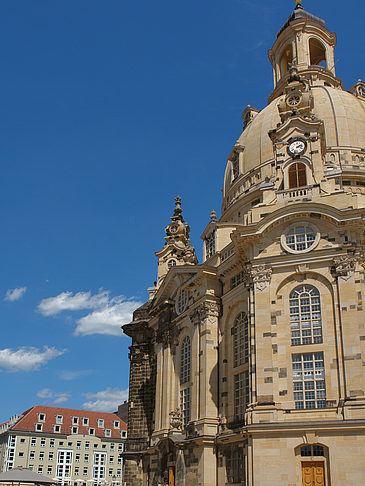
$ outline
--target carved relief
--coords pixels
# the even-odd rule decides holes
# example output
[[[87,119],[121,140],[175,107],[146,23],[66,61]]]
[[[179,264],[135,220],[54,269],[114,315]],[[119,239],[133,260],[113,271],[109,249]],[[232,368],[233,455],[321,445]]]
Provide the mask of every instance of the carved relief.
[[[171,428],[179,430],[183,429],[182,428],[183,422],[183,418],[182,413],[178,407],[176,410],[172,411],[169,413],[170,419],[170,424]]]
[[[348,280],[351,276],[355,269],[356,260],[353,256],[347,255],[342,256],[334,259],[333,262],[333,273],[335,276],[343,278],[344,280]]]
[[[295,266],[296,273],[304,273],[308,271],[309,269],[309,265],[304,263],[303,264],[299,264]]]
[[[252,280],[257,290],[262,291],[268,288],[271,280],[272,270],[272,268],[265,264],[262,264],[257,267],[253,268],[252,268],[251,272]]]
[[[209,301],[210,302],[205,302],[201,304],[193,310],[189,316],[192,323],[196,325],[201,322],[208,318],[213,318],[215,319],[219,317],[220,313],[220,306],[217,302],[213,302]]]

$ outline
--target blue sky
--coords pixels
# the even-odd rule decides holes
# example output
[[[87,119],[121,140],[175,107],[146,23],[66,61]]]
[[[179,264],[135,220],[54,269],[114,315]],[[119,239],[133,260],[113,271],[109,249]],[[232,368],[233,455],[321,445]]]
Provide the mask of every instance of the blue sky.
[[[0,346],[0,423],[36,404],[43,404],[111,411],[127,397],[129,365],[128,354],[129,339],[119,331],[120,324],[128,322],[133,309],[148,298],[146,290],[156,278],[157,268],[154,252],[163,248],[164,228],[171,217],[174,196],[181,195],[184,216],[191,228],[192,241],[201,262],[201,235],[212,209],[220,212],[223,177],[227,158],[241,130],[241,113],[247,105],[262,109],[272,89],[272,71],[266,53],[295,5],[295,1],[255,2],[243,0],[158,1],[88,0],[18,0],[0,5],[1,112],[0,245],[0,320],[2,328]],[[326,19],[328,29],[337,32],[336,71],[348,90],[359,78],[364,78],[363,17],[338,0],[305,0],[304,8]]]

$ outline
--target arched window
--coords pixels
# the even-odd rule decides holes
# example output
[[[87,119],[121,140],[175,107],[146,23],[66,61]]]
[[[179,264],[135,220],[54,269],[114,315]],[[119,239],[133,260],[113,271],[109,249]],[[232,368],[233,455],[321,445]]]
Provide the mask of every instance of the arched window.
[[[307,185],[306,168],[306,165],[300,162],[292,164],[289,168],[288,172],[289,180],[289,189],[295,188],[302,187]]]
[[[291,341],[291,345],[300,345],[320,343],[323,343],[322,332],[321,312],[320,303],[320,295],[318,289],[309,285],[303,285],[298,287],[291,292],[289,301],[290,309]]]
[[[233,366],[236,367],[248,362],[248,353],[249,349],[248,342],[249,344],[248,335],[248,319],[246,313],[242,312],[237,318],[232,329],[233,343]]]
[[[176,266],[176,261],[175,259],[172,259],[168,260],[168,269],[173,268],[171,267]]]
[[[324,45],[318,40],[312,37],[309,41],[310,60],[310,64],[313,65],[319,65],[322,63],[326,64],[325,63],[326,59],[326,51]]]
[[[288,71],[290,66],[290,64],[293,62],[293,58],[292,45],[290,44],[286,46],[280,59],[280,64],[279,62],[280,70],[280,74],[282,78]]]
[[[181,384],[186,383],[190,381],[191,373],[191,344],[190,339],[187,335],[182,342],[181,351],[181,355],[180,376],[180,380]]]
[[[189,384],[191,377],[191,343],[190,339],[187,335],[183,340],[181,344],[180,376],[180,408],[182,415],[184,425],[187,425],[190,420],[190,389]]]

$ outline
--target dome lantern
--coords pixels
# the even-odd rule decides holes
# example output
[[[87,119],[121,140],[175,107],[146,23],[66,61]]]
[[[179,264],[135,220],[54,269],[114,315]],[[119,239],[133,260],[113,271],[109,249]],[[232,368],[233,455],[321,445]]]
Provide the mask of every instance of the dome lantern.
[[[269,58],[273,68],[274,84],[274,91],[270,97],[270,100],[280,95],[282,88],[286,83],[291,66],[296,66],[301,76],[309,80],[314,79],[320,79],[326,86],[342,87],[342,83],[335,75],[334,49],[336,44],[336,35],[326,29],[324,20],[306,11],[298,1],[296,7],[287,21],[277,34],[277,38],[273,46],[269,51]]]

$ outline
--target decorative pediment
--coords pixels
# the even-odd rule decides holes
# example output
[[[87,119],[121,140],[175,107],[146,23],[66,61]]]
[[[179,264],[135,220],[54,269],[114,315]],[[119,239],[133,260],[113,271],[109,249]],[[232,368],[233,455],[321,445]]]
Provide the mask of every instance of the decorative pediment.
[[[164,278],[153,299],[152,304],[153,312],[162,304],[163,304],[167,301],[173,302],[176,294],[180,288],[184,287],[197,275],[199,267],[195,267],[194,270],[190,267],[184,266],[186,267],[173,267],[166,277]]]
[[[287,147],[293,139],[300,138],[313,145],[319,142],[320,144],[320,149],[323,155],[324,155],[326,151],[324,127],[324,124],[322,120],[311,118],[304,118],[298,115],[287,119],[285,122],[276,129],[269,132],[270,137],[276,150],[275,151],[283,157],[287,157]]]

